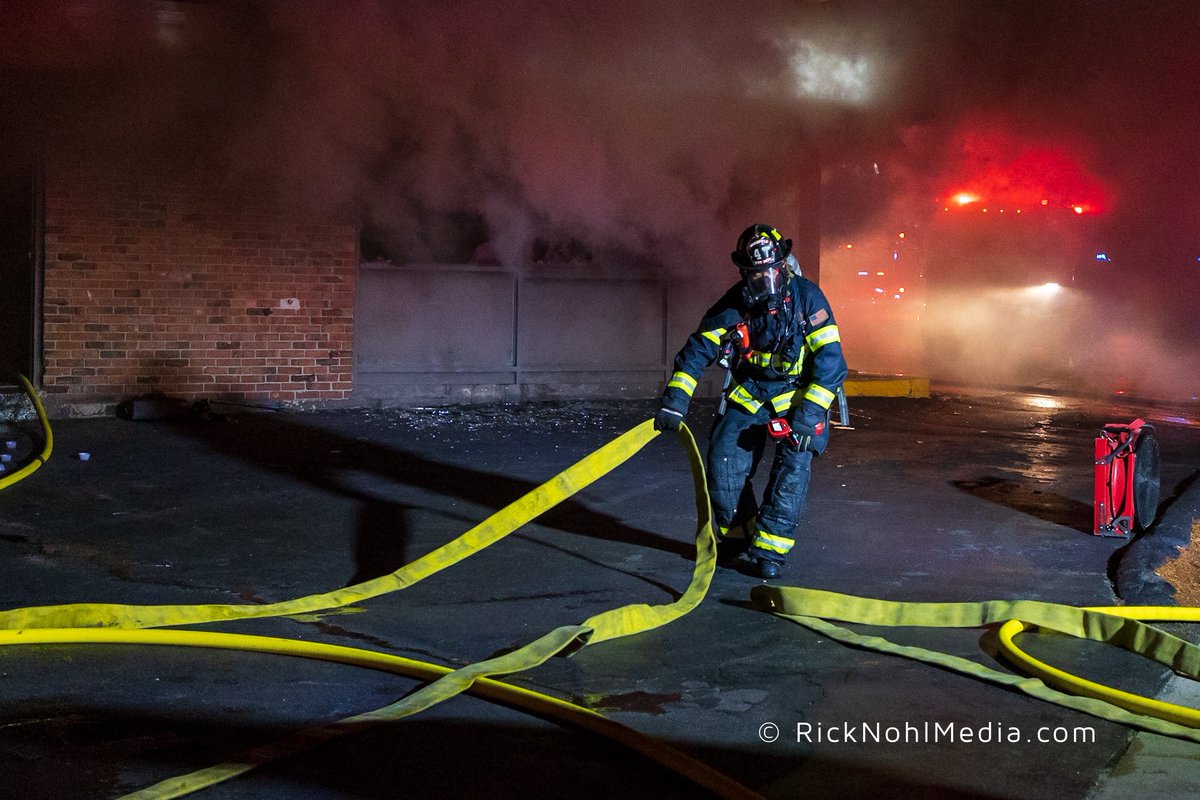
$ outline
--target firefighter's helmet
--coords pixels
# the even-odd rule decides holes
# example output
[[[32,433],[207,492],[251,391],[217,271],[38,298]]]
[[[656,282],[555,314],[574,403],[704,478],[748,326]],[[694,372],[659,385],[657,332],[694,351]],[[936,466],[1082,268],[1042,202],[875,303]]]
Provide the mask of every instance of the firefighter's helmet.
[[[736,249],[731,253],[731,259],[743,272],[758,271],[781,265],[790,253],[792,248],[792,240],[784,238],[774,227],[764,224],[755,224],[744,230],[737,241]]]
[[[745,299],[750,306],[778,307],[785,293],[789,275],[789,258],[791,253],[792,241],[784,238],[775,228],[764,224],[756,224],[746,229],[739,237],[736,250],[731,253],[731,258],[741,271],[745,285]]]

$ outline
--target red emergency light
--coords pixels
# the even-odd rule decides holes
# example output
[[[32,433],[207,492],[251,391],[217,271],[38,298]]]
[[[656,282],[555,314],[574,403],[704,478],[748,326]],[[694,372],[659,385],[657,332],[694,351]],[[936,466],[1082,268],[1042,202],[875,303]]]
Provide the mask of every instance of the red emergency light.
[[[1025,211],[1064,211],[1082,215],[1103,214],[1111,204],[1110,188],[1090,170],[1085,154],[1089,149],[1084,141],[1074,145],[1068,141],[1033,138],[981,121],[967,121],[957,135],[961,139],[962,148],[958,158],[947,165],[945,174],[939,178],[950,191],[939,195],[940,205],[947,211],[959,209],[972,212]]]
[[[1152,427],[1139,418],[1130,423],[1111,423],[1104,426],[1100,436],[1095,439],[1094,514],[1093,534],[1103,536],[1129,537],[1134,529],[1145,530],[1154,522],[1160,495],[1159,450]]]

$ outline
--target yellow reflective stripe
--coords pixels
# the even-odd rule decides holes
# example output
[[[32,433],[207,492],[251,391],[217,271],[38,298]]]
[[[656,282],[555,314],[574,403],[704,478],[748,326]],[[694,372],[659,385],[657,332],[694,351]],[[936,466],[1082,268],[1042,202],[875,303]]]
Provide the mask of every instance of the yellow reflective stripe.
[[[744,358],[748,363],[765,368],[771,368],[790,375],[796,375],[800,374],[803,364],[805,349],[801,348],[798,360],[792,362],[780,354],[774,354],[755,351],[750,351],[745,354]]]
[[[768,367],[771,363],[772,354],[752,351],[748,353],[746,357],[749,362],[757,366]]]
[[[815,383],[809,386],[804,396],[805,400],[810,400],[825,409],[829,408],[836,397],[835,393]]]
[[[809,334],[806,338],[806,342],[811,350],[815,352],[825,345],[835,342],[840,342],[840,332],[837,325],[828,325]]]
[[[728,540],[740,540],[745,539],[748,535],[747,527],[752,523],[743,523],[731,528],[727,526],[718,525],[718,538]]]
[[[736,402],[752,414],[756,413],[761,409],[763,404],[752,396],[743,386],[739,385],[729,394],[729,400]]]
[[[787,554],[794,545],[794,540],[770,534],[760,529],[753,544],[757,547],[782,554]]]
[[[802,368],[803,354],[802,349],[800,361],[791,362],[779,354],[760,353],[753,351],[746,354],[745,358],[748,363],[765,368],[770,368],[793,375],[799,374]]]
[[[774,397],[770,401],[777,415],[783,415],[790,407],[796,390],[790,390]]]
[[[701,331],[702,336],[715,344],[720,344],[722,338],[727,332],[727,328],[719,328],[709,331]]]
[[[672,377],[668,384],[668,388],[673,387],[681,389],[686,394],[691,397],[697,385],[697,380],[687,373],[682,371],[676,371]]]

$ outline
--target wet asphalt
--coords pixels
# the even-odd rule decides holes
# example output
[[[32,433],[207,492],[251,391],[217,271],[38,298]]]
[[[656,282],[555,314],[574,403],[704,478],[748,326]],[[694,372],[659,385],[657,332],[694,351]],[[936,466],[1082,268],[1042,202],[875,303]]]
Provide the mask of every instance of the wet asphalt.
[[[0,493],[0,602],[4,608],[73,602],[188,603],[270,602],[321,592],[385,574],[444,543],[653,413],[650,401],[253,413],[231,407],[161,420],[73,419],[54,421],[56,453],[39,472]],[[512,682],[573,700],[695,755],[768,797],[1088,798],[1123,764],[1122,785],[1154,793],[1152,775],[1141,784],[1127,756],[1134,731],[916,662],[844,646],[751,607],[750,589],[761,582],[734,569],[720,569],[702,606],[661,630],[596,645],[513,678]],[[1115,604],[1130,540],[1092,536],[1093,439],[1103,424],[1144,417],[1155,425],[1163,457],[1161,519],[1186,526],[1200,468],[1200,433],[1195,408],[1013,392],[946,390],[929,399],[851,398],[851,424],[817,461],[802,528],[781,583],[902,601],[1032,599],[1081,605]],[[414,689],[415,681],[344,666],[246,653],[167,648],[53,645],[0,648],[0,784],[6,797],[109,798],[224,760],[295,729],[383,706]],[[660,436],[630,462],[501,543],[403,591],[364,603],[359,612],[225,624],[215,628],[345,644],[460,666],[521,646],[553,628],[626,603],[664,603],[678,597],[690,577],[694,513],[689,471],[678,443]],[[480,700],[461,696],[409,720],[348,737],[196,794],[202,798],[695,797],[696,788],[610,743]],[[1167,685],[1168,671],[1110,648],[1035,633],[1023,640],[1031,652],[1093,679],[1152,695]],[[865,630],[1004,668],[982,630]],[[927,724],[974,729],[975,741],[845,742],[837,734],[847,726],[923,727]],[[1176,778],[1200,777],[1195,745],[1165,762]],[[703,438],[714,406],[701,402],[688,419]],[[1022,741],[997,741],[986,732],[1017,730]],[[33,447],[26,421],[16,433],[23,451]],[[781,731],[773,743],[759,737],[768,722]],[[1042,728],[1069,741],[1039,743]]]

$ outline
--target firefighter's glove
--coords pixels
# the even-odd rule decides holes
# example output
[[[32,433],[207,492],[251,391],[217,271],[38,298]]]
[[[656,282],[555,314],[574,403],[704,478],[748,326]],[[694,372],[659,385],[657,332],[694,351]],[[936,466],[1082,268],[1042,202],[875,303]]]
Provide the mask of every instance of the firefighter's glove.
[[[811,425],[799,420],[791,424],[792,431],[798,436],[805,436],[816,437],[823,433],[825,425],[824,421]]]
[[[818,449],[815,445],[818,438],[824,433],[826,424],[823,420],[813,424],[807,424],[802,421],[797,421],[793,426],[793,432],[797,439],[797,447],[801,450],[812,450],[818,453]]]
[[[825,423],[821,422],[811,425],[798,421],[791,424],[784,418],[771,419],[768,425],[768,431],[771,437],[789,446],[801,451],[813,449],[814,440],[823,433]]]
[[[654,429],[657,431],[678,431],[685,416],[680,412],[662,406],[658,412],[654,420]]]

